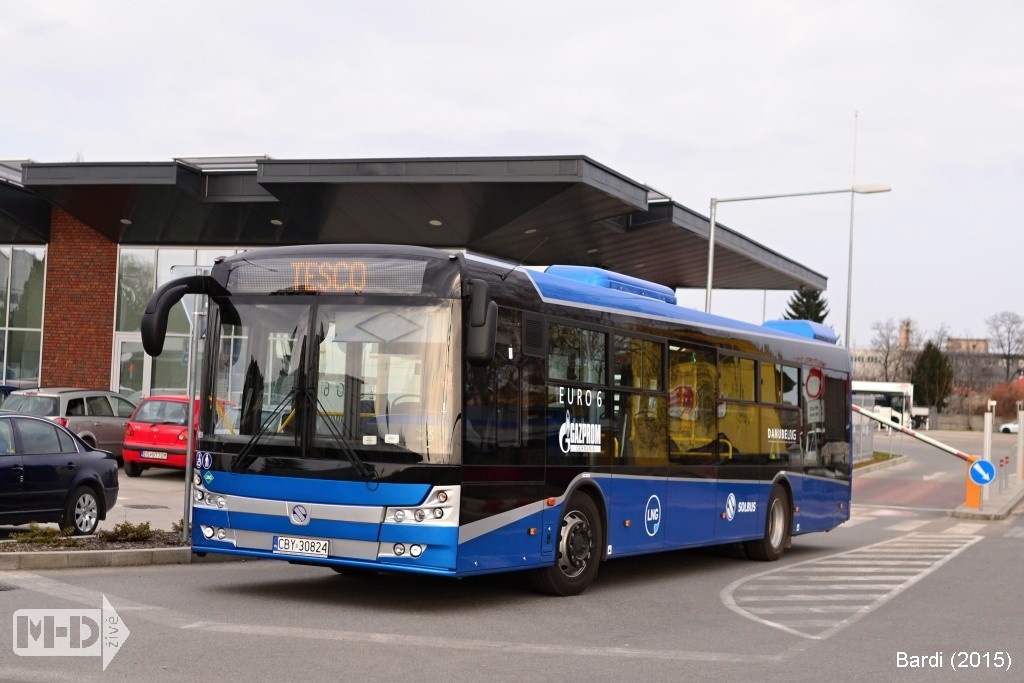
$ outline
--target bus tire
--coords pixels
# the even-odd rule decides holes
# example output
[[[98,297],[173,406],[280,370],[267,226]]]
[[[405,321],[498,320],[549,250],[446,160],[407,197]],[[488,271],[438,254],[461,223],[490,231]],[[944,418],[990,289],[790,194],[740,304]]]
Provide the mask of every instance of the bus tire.
[[[749,558],[763,561],[776,561],[781,557],[788,541],[790,522],[791,517],[787,494],[781,485],[776,484],[772,488],[768,499],[766,516],[764,537],[758,540],[745,542],[744,547]]]
[[[530,572],[529,576],[532,587],[539,592],[557,596],[579,595],[596,577],[600,561],[603,538],[603,526],[599,511],[592,498],[584,494],[577,493],[570,498],[563,509],[556,546],[556,559],[553,565]]]

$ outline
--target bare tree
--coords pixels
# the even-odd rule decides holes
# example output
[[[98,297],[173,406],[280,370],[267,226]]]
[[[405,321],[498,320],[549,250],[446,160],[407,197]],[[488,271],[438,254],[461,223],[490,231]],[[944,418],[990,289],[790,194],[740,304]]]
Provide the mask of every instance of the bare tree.
[[[1016,374],[1016,369],[1018,358],[1024,351],[1024,319],[1019,314],[1009,311],[1003,311],[986,319],[986,325],[995,351],[1001,359],[1005,368],[1005,381],[1010,381],[1012,375]]]
[[[871,344],[872,350],[878,354],[881,377],[881,381],[894,381],[895,369],[898,354],[899,344],[898,326],[894,319],[890,318],[883,322],[877,321],[871,325],[875,335],[872,339]]]

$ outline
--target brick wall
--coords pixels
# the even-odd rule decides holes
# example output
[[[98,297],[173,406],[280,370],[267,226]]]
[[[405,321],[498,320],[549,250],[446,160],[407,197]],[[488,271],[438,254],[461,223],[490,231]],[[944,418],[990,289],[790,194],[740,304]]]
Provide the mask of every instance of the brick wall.
[[[105,389],[110,386],[117,260],[117,245],[68,213],[55,207],[51,215],[51,239],[48,247],[41,378],[41,386],[76,386]]]

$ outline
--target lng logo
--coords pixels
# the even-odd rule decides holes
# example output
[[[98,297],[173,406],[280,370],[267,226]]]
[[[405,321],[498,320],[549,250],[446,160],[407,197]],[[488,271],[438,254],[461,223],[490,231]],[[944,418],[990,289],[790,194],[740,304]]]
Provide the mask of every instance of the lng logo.
[[[645,516],[645,526],[647,534],[652,537],[656,535],[659,529],[660,525],[661,507],[659,498],[655,495],[651,495],[646,505]]]
[[[561,451],[566,454],[571,453],[599,453],[601,448],[601,424],[579,423],[572,422],[570,414],[567,410],[565,423],[560,426],[559,433],[559,446]]]
[[[104,671],[128,638],[129,630],[104,595],[101,609],[20,609],[13,613],[13,650],[16,655],[33,657],[88,656],[102,657],[102,667]]]

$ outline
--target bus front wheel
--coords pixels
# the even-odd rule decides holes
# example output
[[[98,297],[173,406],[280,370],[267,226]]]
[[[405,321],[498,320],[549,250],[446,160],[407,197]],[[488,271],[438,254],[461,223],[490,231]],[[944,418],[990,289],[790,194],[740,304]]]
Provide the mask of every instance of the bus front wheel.
[[[579,595],[597,575],[603,541],[602,522],[596,504],[588,495],[577,493],[571,497],[563,508],[556,548],[556,560],[554,565],[530,572],[531,585],[540,592],[558,596]]]
[[[790,508],[787,495],[783,487],[776,484],[772,488],[768,499],[764,538],[754,541],[748,541],[744,545],[749,558],[764,561],[775,561],[781,557],[788,541],[790,520]]]

